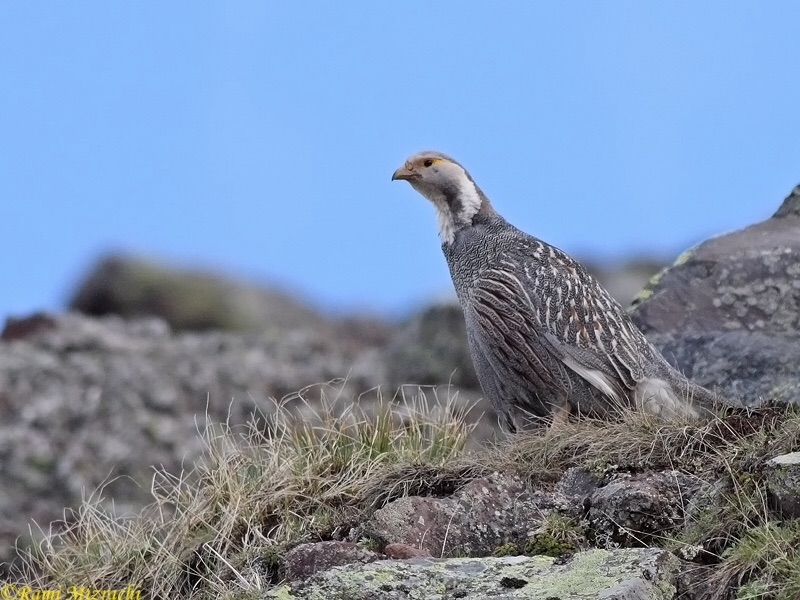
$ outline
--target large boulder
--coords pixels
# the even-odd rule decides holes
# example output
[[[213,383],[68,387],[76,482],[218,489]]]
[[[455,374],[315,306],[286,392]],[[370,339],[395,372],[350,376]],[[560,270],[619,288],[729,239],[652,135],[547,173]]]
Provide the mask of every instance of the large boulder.
[[[100,259],[78,286],[69,303],[69,309],[93,316],[119,315],[125,318],[160,317],[175,331],[214,331],[255,332],[271,335],[276,338],[295,335],[299,331],[310,332],[320,338],[335,338],[350,350],[365,346],[383,346],[394,331],[394,326],[386,320],[359,316],[333,318],[313,308],[299,297],[273,287],[263,287],[208,271],[175,267],[156,261],[122,255],[112,255]]]
[[[318,327],[326,325],[322,317],[309,307],[285,293],[264,289],[207,272],[170,267],[155,261],[121,255],[111,255],[100,260],[80,284],[69,303],[69,309],[93,316],[117,315],[127,317],[157,316],[163,319],[175,330],[234,330],[238,331],[276,329],[283,331],[301,326],[313,325]]]
[[[544,556],[432,559],[417,559],[409,561],[379,561],[364,565],[339,567],[317,574],[307,581],[294,587],[284,586],[266,594],[265,598],[321,600],[368,600],[419,599],[442,600],[453,598],[480,600],[491,598],[505,599],[558,600],[672,600],[677,598],[676,582],[680,562],[668,552],[658,549],[645,549],[593,550],[578,553],[565,560]]]
[[[736,232],[710,239],[683,254],[675,263],[654,278],[634,303],[632,315],[636,323],[673,364],[697,383],[717,389],[731,402],[752,405],[768,401],[791,403],[800,402],[800,286],[800,187],[798,185],[770,219]]]

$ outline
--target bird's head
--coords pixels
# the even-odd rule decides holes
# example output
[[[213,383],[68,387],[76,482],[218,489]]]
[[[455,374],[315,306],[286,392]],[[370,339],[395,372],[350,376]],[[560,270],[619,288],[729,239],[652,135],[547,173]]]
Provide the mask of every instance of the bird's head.
[[[441,153],[426,151],[411,156],[404,165],[394,172],[391,180],[404,180],[434,204],[438,212],[441,238],[446,243],[452,243],[456,232],[460,229],[471,225],[474,217],[483,207],[488,208],[489,203],[487,198],[474,182],[468,172],[455,160]]]

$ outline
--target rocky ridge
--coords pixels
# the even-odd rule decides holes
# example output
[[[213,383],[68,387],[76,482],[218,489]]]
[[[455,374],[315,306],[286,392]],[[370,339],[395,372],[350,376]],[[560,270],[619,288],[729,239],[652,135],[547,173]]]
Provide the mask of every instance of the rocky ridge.
[[[634,303],[632,315],[638,326],[676,367],[702,385],[717,388],[729,401],[751,405],[774,401],[788,403],[797,402],[800,395],[800,378],[797,367],[800,362],[800,185],[785,200],[777,212],[769,219],[736,232],[710,239],[682,254],[673,265],[655,276]]]

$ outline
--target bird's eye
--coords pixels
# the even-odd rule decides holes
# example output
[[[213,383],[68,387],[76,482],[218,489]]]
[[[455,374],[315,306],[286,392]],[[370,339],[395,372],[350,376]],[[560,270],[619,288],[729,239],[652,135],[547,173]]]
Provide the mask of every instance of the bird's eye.
[[[433,162],[433,160],[431,159],[427,159],[425,160],[424,160],[423,164],[425,167],[429,167],[432,166]]]

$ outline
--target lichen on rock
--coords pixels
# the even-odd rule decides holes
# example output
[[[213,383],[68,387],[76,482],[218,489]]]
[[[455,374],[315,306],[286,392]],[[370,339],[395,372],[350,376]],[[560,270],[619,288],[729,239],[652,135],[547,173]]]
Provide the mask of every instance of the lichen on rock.
[[[452,598],[472,600],[491,598],[546,600],[556,598],[563,600],[671,600],[676,598],[676,581],[680,562],[666,550],[649,549],[593,550],[578,553],[564,561],[542,556],[434,559],[407,561],[382,561],[350,568],[335,568],[315,576],[302,584],[268,593],[266,598],[306,600],[442,600]]]

